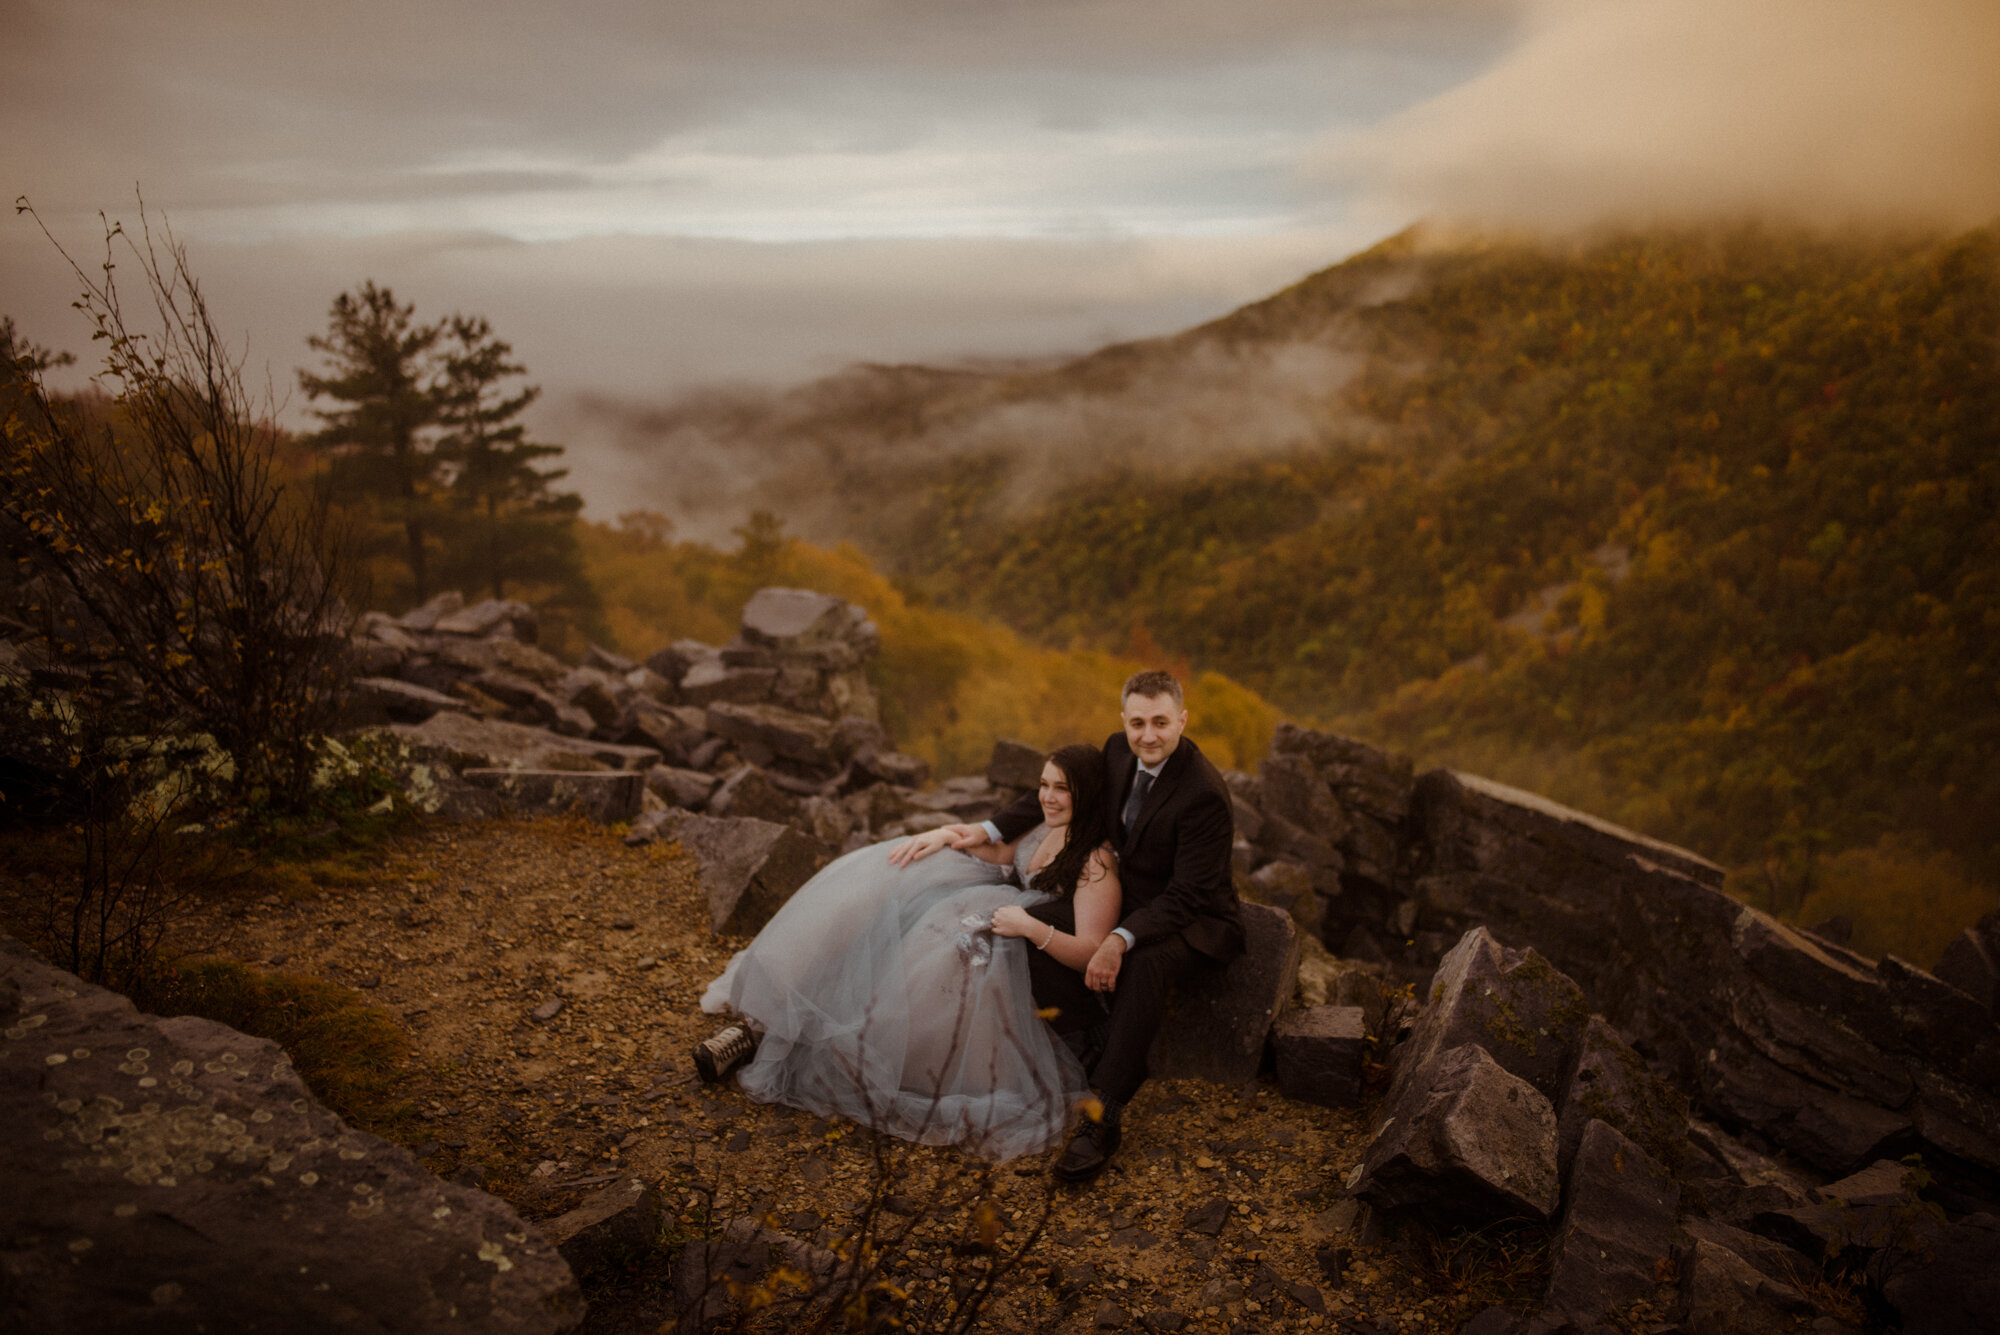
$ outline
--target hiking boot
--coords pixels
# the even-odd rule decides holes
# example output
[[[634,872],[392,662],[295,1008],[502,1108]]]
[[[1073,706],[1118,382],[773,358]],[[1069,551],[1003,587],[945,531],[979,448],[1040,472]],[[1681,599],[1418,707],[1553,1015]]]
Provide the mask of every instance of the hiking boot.
[[[1106,1167],[1121,1144],[1122,1105],[1105,1100],[1101,1116],[1098,1120],[1085,1119],[1074,1134],[1054,1167],[1055,1176],[1066,1183],[1084,1183],[1092,1179]]]
[[[758,1043],[757,1035],[746,1025],[732,1023],[707,1039],[693,1046],[692,1054],[697,1071],[703,1082],[717,1084],[754,1054]]]

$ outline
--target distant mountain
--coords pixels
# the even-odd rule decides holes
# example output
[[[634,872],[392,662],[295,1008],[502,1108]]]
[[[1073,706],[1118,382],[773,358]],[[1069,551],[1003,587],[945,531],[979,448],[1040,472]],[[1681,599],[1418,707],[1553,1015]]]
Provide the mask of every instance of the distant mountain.
[[[1208,325],[1054,364],[984,368],[863,367],[771,399],[684,405],[654,425],[706,449],[730,503],[779,509],[806,536],[853,540],[916,594],[993,615],[1050,642],[1145,647],[1232,675],[1288,708],[1445,761],[1462,759],[1746,867],[1776,907],[1814,892],[1829,854],[1905,837],[1958,858],[1990,887],[2000,878],[2000,405],[2000,245],[1992,228],[1957,235],[1837,236],[1748,228],[1625,234],[1561,247],[1497,241],[1432,245],[1407,234]]]
[[[718,512],[732,523],[754,507],[780,511],[796,534],[819,539],[855,539],[879,554],[936,526],[939,515],[914,516],[913,495],[955,514],[959,505],[993,517],[1030,513],[1047,502],[1049,490],[1126,468],[1186,470],[1310,449],[1374,429],[1367,421],[1341,422],[1340,393],[1365,363],[1369,333],[1355,313],[1414,290],[1426,268],[1411,237],[1401,237],[1254,305],[1178,335],[1117,344],[1075,359],[940,367],[864,364],[779,394],[720,391],[696,393],[651,411],[597,404],[629,448],[660,461],[657,483],[669,514],[687,528],[713,527]]]

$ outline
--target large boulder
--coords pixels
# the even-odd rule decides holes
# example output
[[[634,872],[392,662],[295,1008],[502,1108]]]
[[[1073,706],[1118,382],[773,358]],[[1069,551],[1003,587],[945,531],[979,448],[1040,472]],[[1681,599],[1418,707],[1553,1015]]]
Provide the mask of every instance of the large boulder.
[[[1046,754],[1040,749],[1020,741],[1009,739],[997,739],[994,744],[985,773],[986,780],[996,788],[1034,790],[1038,788]]]
[[[660,837],[677,840],[699,862],[701,882],[708,902],[712,930],[723,935],[750,936],[763,927],[799,887],[830,860],[834,851],[793,827],[751,818],[716,818],[673,809],[656,817]]]
[[[1583,1134],[1564,1187],[1564,1204],[1553,1247],[1547,1305],[1578,1329],[1590,1329],[1633,1301],[1653,1293],[1672,1252],[1679,1187],[1668,1171],[1641,1148],[1602,1120],[1591,1120]]]
[[[1506,949],[1483,927],[1475,927],[1440,961],[1431,985],[1428,1006],[1408,1041],[1397,1053],[1398,1071],[1388,1097],[1394,1103],[1412,1073],[1421,1072],[1435,1054],[1466,1044],[1480,1045],[1505,1069],[1529,1082],[1550,1101],[1560,1098],[1575,1047],[1590,1015],[1579,987],[1535,951]]]
[[[1300,953],[1296,928],[1284,913],[1261,905],[1242,904],[1247,950],[1226,966],[1184,983],[1171,1002],[1148,1057],[1151,1074],[1167,1078],[1200,1078],[1226,1084],[1241,1084],[1256,1077],[1273,1022],[1293,994]]]
[[[1580,1034],[1558,1106],[1559,1161],[1566,1174],[1588,1126],[1599,1119],[1642,1146],[1657,1161],[1673,1169],[1684,1156],[1687,1133],[1687,1099],[1649,1068],[1642,1057],[1601,1016],[1592,1016]]]
[[[1352,1182],[1354,1194],[1382,1208],[1411,1210],[1440,1226],[1478,1225],[1513,1217],[1548,1219],[1559,1206],[1555,1118],[1548,1100],[1530,1083],[1508,1072],[1481,1047],[1469,1043],[1431,1055],[1404,1079]]]
[[[829,669],[859,668],[879,650],[879,634],[862,609],[831,596],[813,591],[773,587],[760,590],[747,602],[741,614],[740,635],[747,644],[766,650],[779,659],[807,660]]]
[[[575,1328],[584,1308],[569,1268],[544,1239],[501,1200],[436,1179],[405,1150],[350,1127],[313,1098],[279,1047],[205,1020],[141,1015],[125,999],[50,967],[9,937],[0,941],[0,1181],[0,1232],[8,1240],[0,1324],[23,1331],[308,1330],[559,1332]]]
[[[1414,787],[1412,761],[1353,740],[1281,723],[1274,733],[1270,756],[1261,768],[1263,810],[1328,843],[1343,877],[1383,891],[1397,883],[1405,826]]]

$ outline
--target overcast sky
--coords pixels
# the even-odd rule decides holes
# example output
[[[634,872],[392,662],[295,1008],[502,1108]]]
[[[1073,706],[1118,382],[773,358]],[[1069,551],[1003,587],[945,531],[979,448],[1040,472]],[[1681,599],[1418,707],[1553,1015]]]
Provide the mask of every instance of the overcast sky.
[[[433,317],[457,309],[488,315],[548,390],[540,426],[560,431],[584,392],[647,400],[714,379],[784,381],[864,359],[945,359],[1063,352],[1186,326],[1282,286],[1420,218],[1567,226],[1605,218],[1751,209],[1982,221],[2000,212],[2000,4],[1979,0],[605,0],[554,5],[503,0],[304,4],[289,0],[0,0],[0,188],[31,200],[61,240],[88,257],[100,209],[130,220],[135,184],[188,244],[221,319],[284,392],[334,294],[373,277]],[[29,223],[0,227],[0,307],[40,342],[89,351],[67,303],[73,283]],[[578,479],[597,514],[618,508],[585,440],[572,440]]]

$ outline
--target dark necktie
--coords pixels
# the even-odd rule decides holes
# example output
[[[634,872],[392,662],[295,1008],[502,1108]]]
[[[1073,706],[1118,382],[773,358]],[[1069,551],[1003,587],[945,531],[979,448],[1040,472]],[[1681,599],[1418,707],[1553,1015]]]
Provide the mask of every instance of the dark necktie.
[[[1140,770],[1136,773],[1132,788],[1122,812],[1122,822],[1125,834],[1129,836],[1134,826],[1155,778],[1153,774]]]

